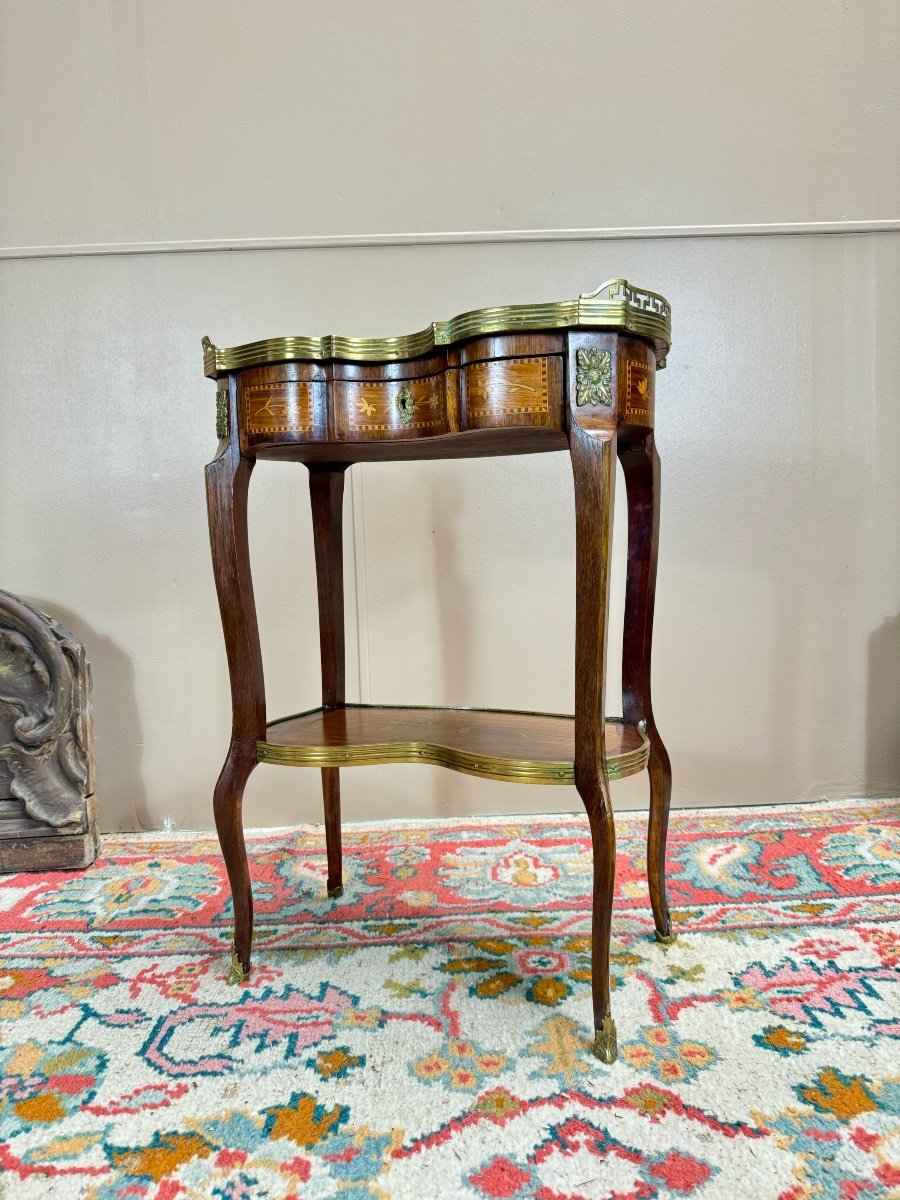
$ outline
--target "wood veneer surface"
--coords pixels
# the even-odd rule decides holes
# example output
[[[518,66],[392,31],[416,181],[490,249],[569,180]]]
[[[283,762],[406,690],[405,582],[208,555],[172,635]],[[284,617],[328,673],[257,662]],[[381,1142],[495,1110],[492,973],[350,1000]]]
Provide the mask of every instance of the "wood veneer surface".
[[[574,761],[574,720],[570,717],[453,709],[388,707],[347,707],[290,718],[267,726],[266,741],[270,744],[301,747],[332,746],[361,747],[371,745],[423,742],[489,758],[570,763]],[[606,754],[611,758],[638,750],[643,742],[635,727],[607,722],[605,732]]]

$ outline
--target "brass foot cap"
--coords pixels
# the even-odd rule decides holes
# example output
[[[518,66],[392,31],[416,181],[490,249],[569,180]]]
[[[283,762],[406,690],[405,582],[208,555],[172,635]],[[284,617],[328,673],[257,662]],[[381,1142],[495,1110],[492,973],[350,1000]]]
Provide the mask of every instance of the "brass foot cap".
[[[669,931],[667,933],[663,933],[658,930],[654,930],[655,937],[657,942],[665,947],[674,945],[677,939],[675,933],[671,931],[671,927],[669,927]]]
[[[336,886],[327,888],[327,893],[329,898],[338,898],[342,896],[344,891],[343,883]]]
[[[249,967],[244,968],[238,956],[236,947],[233,942],[231,950],[231,959],[229,972],[226,981],[230,985],[241,984],[245,982],[249,976]]]
[[[593,1049],[594,1054],[602,1061],[607,1064],[613,1064],[617,1058],[617,1037],[616,1028],[613,1018],[609,1015],[604,1019],[600,1028],[595,1030],[595,1035]]]

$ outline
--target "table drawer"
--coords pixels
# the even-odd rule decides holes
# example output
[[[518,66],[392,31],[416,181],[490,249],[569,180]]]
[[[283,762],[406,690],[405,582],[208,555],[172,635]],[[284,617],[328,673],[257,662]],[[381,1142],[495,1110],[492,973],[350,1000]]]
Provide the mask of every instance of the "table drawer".
[[[447,372],[421,378],[370,380],[335,379],[331,385],[336,439],[342,441],[375,441],[419,438],[455,432],[458,428],[455,380],[449,385]]]
[[[464,428],[477,429],[543,426],[562,429],[564,407],[562,359],[558,356],[533,356],[465,364],[460,369],[460,386]]]

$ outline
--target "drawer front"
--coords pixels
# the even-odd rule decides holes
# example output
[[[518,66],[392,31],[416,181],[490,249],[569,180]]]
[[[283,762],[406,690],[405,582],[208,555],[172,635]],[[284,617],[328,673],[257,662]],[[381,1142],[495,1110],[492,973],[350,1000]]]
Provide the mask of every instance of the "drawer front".
[[[464,404],[466,429],[505,428],[520,426],[537,426],[563,428],[563,412],[562,361],[559,356],[535,356],[515,359],[479,362],[465,365],[460,370]]]
[[[454,425],[451,420],[455,407],[455,388],[447,386],[447,374],[436,374],[423,379],[365,381],[337,379],[332,383],[336,438],[345,441],[364,441],[401,440],[439,435],[453,431]]]
[[[263,443],[327,440],[327,384],[320,368],[306,368],[301,364],[287,364],[283,366],[249,370],[242,373],[238,385],[238,411],[242,447],[247,448]]]
[[[408,441],[468,431],[540,428],[565,431],[564,364],[558,354],[535,354],[446,364],[441,371],[410,377],[404,364],[372,365],[289,363],[243,370],[237,378],[237,409],[241,450],[251,454],[259,449],[303,443]],[[630,406],[652,404],[653,367],[636,354],[619,376],[623,384],[627,375]]]

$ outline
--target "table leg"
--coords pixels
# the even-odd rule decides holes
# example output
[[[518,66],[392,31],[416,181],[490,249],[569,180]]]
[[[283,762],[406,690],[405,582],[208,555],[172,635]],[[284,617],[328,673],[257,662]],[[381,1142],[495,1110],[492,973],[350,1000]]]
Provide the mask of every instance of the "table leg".
[[[651,698],[651,650],[657,565],[660,500],[660,462],[652,429],[635,428],[620,436],[618,452],[625,478],[628,500],[628,566],[625,607],[622,674],[623,714],[626,721],[635,724],[644,721],[650,745],[648,768],[650,783],[650,808],[647,855],[649,889],[657,940],[666,945],[674,941],[665,888],[665,852],[671,789],[671,770],[669,757],[654,720]]]
[[[345,464],[311,464],[309,480],[313,523],[318,600],[322,682],[322,703],[325,708],[342,706],[345,701],[345,641],[343,575],[342,516]],[[322,768],[327,864],[327,890],[330,897],[338,897],[343,893],[339,767]]]
[[[569,434],[576,500],[576,677],[575,718],[575,783],[587,812],[592,836],[594,873],[592,917],[592,986],[595,1035],[594,1053],[606,1063],[613,1063],[617,1057],[616,1030],[611,1012],[609,962],[616,851],[614,822],[605,752],[605,708],[604,695],[610,548],[614,502],[616,438],[615,429],[589,430],[573,421]]]
[[[206,467],[207,502],[213,566],[226,645],[232,696],[232,734],[228,753],[214,792],[214,815],[233,897],[235,926],[230,982],[243,982],[250,970],[253,918],[252,893],[241,817],[244,786],[257,761],[256,741],[265,737],[266,718],[263,673],[250,567],[247,530],[247,493],[254,460],[240,456],[234,433],[230,441],[221,443],[221,454]],[[238,427],[232,411],[230,428],[233,432]]]

